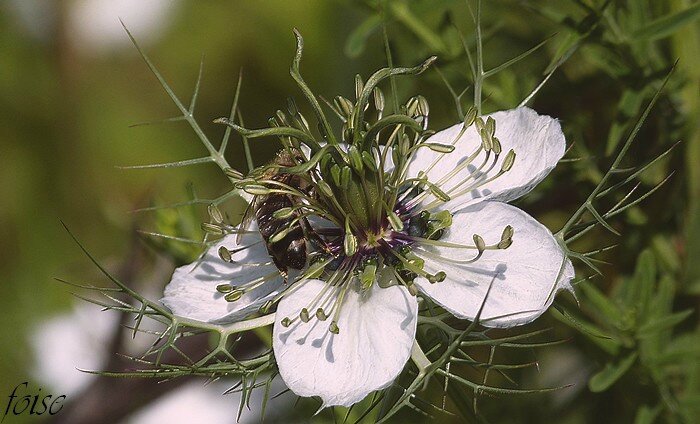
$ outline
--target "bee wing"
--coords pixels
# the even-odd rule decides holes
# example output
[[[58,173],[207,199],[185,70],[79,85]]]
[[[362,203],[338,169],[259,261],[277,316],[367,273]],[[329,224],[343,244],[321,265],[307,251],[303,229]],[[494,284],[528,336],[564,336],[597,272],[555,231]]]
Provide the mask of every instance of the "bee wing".
[[[243,236],[246,232],[250,225],[255,215],[256,205],[258,196],[254,196],[244,212],[243,218],[241,222],[238,227],[238,233],[236,239],[236,243],[240,244]]]

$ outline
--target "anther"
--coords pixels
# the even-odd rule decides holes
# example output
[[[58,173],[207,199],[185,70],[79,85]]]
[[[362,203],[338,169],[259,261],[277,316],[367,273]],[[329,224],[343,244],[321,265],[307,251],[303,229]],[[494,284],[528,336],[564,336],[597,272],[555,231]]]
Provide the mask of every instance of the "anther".
[[[243,190],[247,193],[254,195],[267,195],[271,193],[271,190],[264,186],[260,185],[247,185],[243,187]]]
[[[424,146],[429,148],[429,149],[439,153],[450,153],[454,151],[455,150],[455,146],[453,145],[449,145],[437,143],[422,143],[421,146]]]
[[[230,292],[234,290],[234,288],[232,285],[228,284],[220,284],[216,286],[217,293],[218,292],[224,294],[230,293]]]
[[[239,289],[235,289],[224,296],[224,299],[229,302],[234,302],[238,300],[242,297],[245,292],[244,291]]]
[[[512,168],[516,155],[514,151],[510,150],[506,155],[503,162],[501,169],[502,172],[506,172],[508,171]]]
[[[428,274],[427,279],[428,277],[428,281],[432,284],[444,281],[446,277],[446,273],[444,271],[440,271],[433,275]]]
[[[465,129],[469,127],[474,124],[475,121],[477,116],[477,112],[476,108],[472,107],[470,107],[466,113],[464,119],[463,129]]]
[[[487,132],[491,139],[494,135],[495,134],[496,124],[495,120],[490,116],[489,116],[486,121],[484,127],[484,128]]]
[[[329,331],[333,334],[339,334],[339,328],[336,321],[332,321],[329,327]]]
[[[512,227],[509,225],[510,226],[506,226],[501,237],[501,239],[497,246],[498,249],[506,249],[512,245],[512,237],[514,232]]]
[[[418,112],[423,116],[428,116],[429,114],[429,104],[427,100],[422,96],[417,96],[418,100]]]
[[[328,317],[322,308],[318,308],[316,311],[315,316],[321,321],[325,321]]]
[[[217,235],[223,235],[224,231],[222,227],[218,225],[209,223],[202,223],[201,226],[202,230],[206,232],[207,233]]]
[[[474,123],[478,132],[480,132],[485,126],[485,124],[482,118],[480,117],[475,117],[475,119]]]
[[[233,262],[232,257],[232,252],[224,246],[220,246],[218,250],[219,257],[220,257],[222,261],[229,263]]]
[[[473,235],[473,240],[477,249],[479,253],[479,254],[485,250],[486,249],[486,245],[484,240],[480,235],[476,234]]]
[[[488,132],[487,128],[483,128],[479,130],[479,134],[482,140],[482,146],[487,153],[491,150],[492,150],[493,144],[492,137]]]
[[[299,315],[300,320],[305,323],[309,322],[310,318],[309,313],[307,308],[302,308]]]
[[[272,215],[274,219],[286,219],[290,217],[294,214],[294,209],[290,207],[286,207],[275,211]]]
[[[210,204],[209,206],[208,204],[208,212],[211,219],[213,221],[218,224],[224,223],[223,222],[223,216],[221,212],[218,207],[214,204]]]
[[[496,137],[494,136],[492,139],[493,146],[493,150],[496,155],[500,155],[502,151],[502,146],[500,140]]]
[[[281,323],[282,326],[286,328],[290,326],[292,322],[292,320],[288,317],[286,317],[282,319],[280,323]]]

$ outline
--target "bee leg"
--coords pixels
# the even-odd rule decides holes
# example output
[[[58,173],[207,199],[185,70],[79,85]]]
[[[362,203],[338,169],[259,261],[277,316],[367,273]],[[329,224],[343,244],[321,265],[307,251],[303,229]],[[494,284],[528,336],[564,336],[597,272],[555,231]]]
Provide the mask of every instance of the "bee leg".
[[[272,257],[274,265],[277,267],[280,274],[283,278],[283,284],[287,285],[288,281],[288,269],[286,265],[275,257],[275,256]]]
[[[330,249],[325,241],[317,234],[313,230],[307,218],[303,218],[300,222],[304,233],[305,238],[306,238],[313,244],[325,251],[325,253],[331,253]]]

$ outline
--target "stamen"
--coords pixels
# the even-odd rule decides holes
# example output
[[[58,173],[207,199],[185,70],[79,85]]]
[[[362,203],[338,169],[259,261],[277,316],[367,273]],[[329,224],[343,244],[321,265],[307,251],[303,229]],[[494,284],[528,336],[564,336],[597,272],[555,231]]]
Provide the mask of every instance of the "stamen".
[[[234,290],[228,293],[224,296],[224,299],[228,302],[234,302],[240,299],[245,293],[245,291],[240,289],[234,289]]]
[[[250,248],[263,242],[260,240],[249,245],[241,247],[234,249],[229,249],[224,246],[220,246],[218,250],[218,254],[220,259],[225,262],[230,263],[237,263],[233,259],[233,255],[237,253]],[[273,262],[270,261],[266,262],[255,263],[245,262],[237,262],[239,266],[258,266],[267,265]]]
[[[389,246],[387,242],[382,240],[390,253],[400,261],[405,267],[408,270],[429,280],[442,281],[446,277],[445,273],[441,271],[434,275],[427,272],[420,267],[415,264],[420,263],[422,267],[422,260],[418,257],[413,258],[410,260],[403,255],[397,252]]]
[[[218,292],[224,294],[226,294],[232,291],[233,291],[234,287],[230,284],[220,284],[216,286],[217,293]]]
[[[339,334],[339,330],[338,323],[340,313],[345,295],[346,294],[350,284],[347,281],[342,287],[342,289],[332,308],[334,311],[333,315],[333,319],[329,327],[329,331],[334,334]]]
[[[246,293],[257,288],[258,287],[271,280],[276,278],[280,275],[279,271],[275,271],[259,278],[246,283],[239,286],[231,286],[231,290],[228,290],[224,298],[227,302],[234,302],[238,300]],[[225,285],[220,285],[223,290]],[[219,286],[217,286],[217,291],[219,290]]]
[[[514,233],[513,227],[509,225],[505,227],[501,236],[501,240],[497,245],[499,249],[507,249],[512,243],[512,237]]]
[[[449,145],[455,146],[457,142],[463,135],[469,127],[473,125],[476,119],[477,110],[473,107],[470,108],[465,115],[465,118],[462,127],[457,135]],[[428,174],[437,164],[442,158],[445,152],[434,159],[430,166],[424,171]],[[480,150],[481,145],[478,149]]]
[[[212,221],[217,224],[222,224],[224,219],[222,214],[218,207],[214,204],[210,204],[209,206],[208,204],[208,213]]]
[[[321,321],[325,321],[328,317],[322,308],[319,307],[316,311],[315,316]]]
[[[401,284],[404,285],[412,296],[416,296],[418,294],[418,290],[413,281],[406,281],[395,268],[392,268],[394,275]]]
[[[221,225],[214,224],[208,223],[202,223],[201,226],[202,230],[209,234],[218,235],[223,235],[225,232]]]

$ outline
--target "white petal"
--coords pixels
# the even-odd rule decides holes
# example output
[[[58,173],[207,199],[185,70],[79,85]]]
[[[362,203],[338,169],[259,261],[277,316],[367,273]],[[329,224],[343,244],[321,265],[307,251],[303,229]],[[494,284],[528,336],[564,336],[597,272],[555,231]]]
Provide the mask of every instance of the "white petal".
[[[445,281],[432,284],[423,278],[417,278],[416,283],[420,290],[457,317],[473,320],[483,302],[490,284],[492,284],[480,318],[482,325],[492,327],[509,327],[533,321],[549,307],[558,291],[563,289],[572,290],[570,282],[574,275],[573,267],[548,229],[518,208],[500,202],[486,201],[468,207],[453,215],[453,224],[440,241],[473,246],[473,234],[480,234],[488,245],[499,243],[503,228],[510,224],[514,230],[512,245],[506,249],[496,250],[486,250],[481,258],[472,264],[457,264],[448,262],[444,258],[464,260],[475,256],[477,250],[440,247],[422,247],[415,250],[419,256],[422,248],[432,253],[422,257],[426,260],[425,269],[429,272],[445,271],[447,275]]]
[[[513,167],[503,175],[453,199],[445,208],[450,210],[485,199],[508,201],[513,200],[526,194],[554,168],[565,152],[565,139],[558,121],[548,116],[539,115],[531,109],[525,107],[491,114],[496,124],[495,136],[500,140],[502,151],[495,166],[487,172],[493,160],[494,154],[490,156],[488,164],[478,176],[480,182],[485,180],[499,172],[508,151],[512,149],[516,155]],[[482,142],[473,124],[455,144],[455,150],[448,154],[441,154],[426,148],[419,149],[412,159],[408,169],[408,177],[415,177],[420,172],[432,167],[427,173],[430,181],[437,184],[478,149]],[[484,161],[486,154],[482,151],[472,162],[440,185],[442,190],[453,196],[474,183],[474,178],[456,188],[455,187],[473,174]],[[437,133],[427,140],[432,143],[453,144],[462,127],[460,123]]]
[[[176,315],[197,321],[223,323],[236,321],[255,311],[267,300],[276,294],[283,280],[274,264],[264,264],[271,260],[269,255],[257,229],[252,224],[251,233],[243,236],[240,245],[236,243],[237,235],[228,235],[208,249],[203,259],[176,269],[161,301],[165,305]],[[235,302],[227,302],[221,293],[217,292],[216,287],[221,284],[229,284],[240,286],[267,276],[271,277],[269,281],[245,294]],[[251,246],[232,255],[233,263],[226,263],[218,256],[218,250],[221,245],[230,249]]]
[[[417,301],[405,288],[397,286],[381,288],[375,284],[370,291],[362,293],[351,288],[347,291],[338,322],[339,334],[329,333],[329,326],[333,317],[321,322],[313,316],[317,307],[309,310],[313,319],[306,324],[297,319],[287,329],[280,324],[281,319],[298,317],[302,308],[307,307],[325,285],[321,280],[308,280],[301,288],[282,299],[278,306],[273,333],[273,346],[280,374],[287,385],[295,394],[306,397],[318,396],[322,399],[324,407],[336,405],[349,406],[361,400],[372,391],[388,387],[402,370],[409,357],[415,335],[417,320]]]

